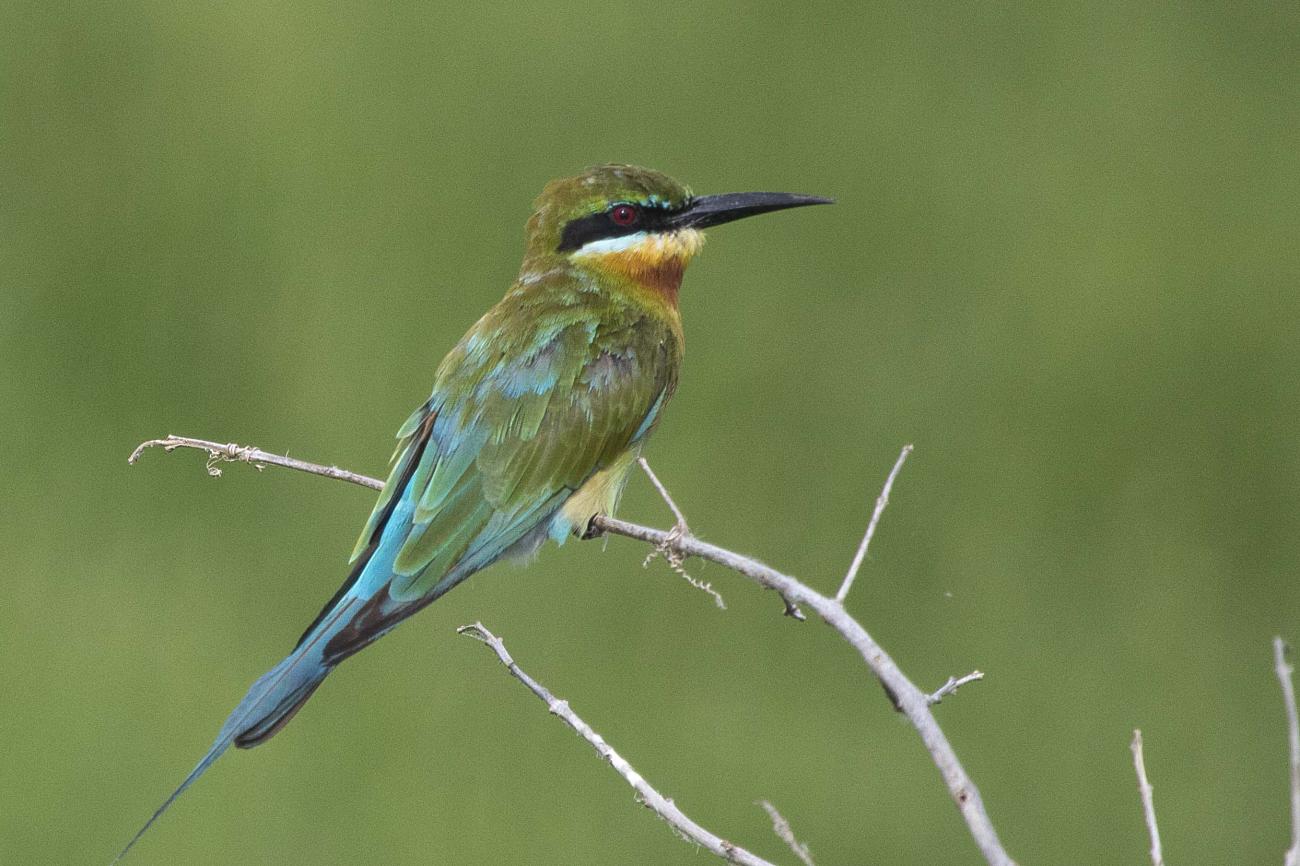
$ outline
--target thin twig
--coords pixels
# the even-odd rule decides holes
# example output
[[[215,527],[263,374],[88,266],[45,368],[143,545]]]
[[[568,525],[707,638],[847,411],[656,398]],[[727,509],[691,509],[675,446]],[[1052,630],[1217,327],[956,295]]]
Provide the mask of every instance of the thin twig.
[[[731,862],[748,866],[774,866],[769,862],[713,834],[686,816],[671,799],[665,797],[654,788],[597,732],[574,712],[567,701],[558,699],[546,688],[523,671],[508,652],[502,640],[491,632],[480,622],[457,628],[458,633],[472,637],[490,647],[510,674],[546,704],[550,712],[558,717],[587,742],[635,790],[640,801],[686,839]]]
[[[641,468],[648,477],[650,481],[674,515],[677,524],[685,535],[690,533],[685,516],[672,497],[644,457],[638,457],[637,461]]]
[[[1163,858],[1153,799],[1153,789],[1147,778],[1144,760],[1142,735],[1140,729],[1134,729],[1131,747],[1141,801],[1151,844],[1150,855],[1153,866],[1163,866]]]
[[[684,558],[678,551],[676,545],[677,540],[691,533],[683,513],[644,457],[637,457],[638,463],[675,517],[675,522],[665,543],[652,548],[643,561],[642,566],[647,568],[656,557],[662,555],[671,569],[693,587],[710,595],[719,609],[726,610],[726,604],[720,593],[712,587],[711,583],[699,580],[693,577],[684,569]]]
[[[691,584],[713,594],[719,608],[726,609],[722,599],[712,588],[710,584],[701,585],[684,571],[682,565],[682,556],[675,552],[675,542],[683,536],[692,535],[683,512],[677,505],[668,490],[651,467],[646,458],[637,457],[638,463],[675,517],[676,523],[670,533],[672,544],[655,547],[648,556],[644,564],[648,564],[656,554],[663,554],[673,568]],[[806,617],[796,603],[782,596],[785,607],[784,614],[801,622],[806,621]]]
[[[867,553],[870,544],[884,510],[888,503],[890,493],[895,480],[908,456],[913,451],[913,445],[909,444],[903,447],[875,503],[874,509],[865,533],[834,600],[842,604],[847,596]]]
[[[894,661],[836,599],[817,592],[794,578],[777,571],[756,560],[688,536],[674,543],[684,556],[693,556],[720,564],[755,582],[813,610],[852,646],[897,702],[897,706],[917,731],[966,823],[974,841],[990,866],[1015,866],[1014,860],[1007,854],[987,813],[976,785],[966,772],[930,709],[929,697],[909,680]],[[669,532],[607,517],[595,517],[591,523],[595,529],[657,545],[667,543]],[[282,458],[283,463],[266,459],[261,462],[336,477],[329,468]],[[382,482],[350,473],[343,479],[378,489]],[[176,441],[176,446],[207,448],[209,444],[187,445],[201,440]]]
[[[951,677],[936,691],[927,695],[927,700],[930,705],[941,703],[942,699],[954,693],[962,686],[971,682],[982,680],[984,676],[983,672],[977,670],[958,678]]]
[[[1293,668],[1288,659],[1289,647],[1278,635],[1274,640],[1275,670],[1283,693],[1288,729],[1291,808],[1291,844],[1286,853],[1284,861],[1285,866],[1300,866],[1300,719],[1298,719],[1296,698],[1292,680]]]
[[[773,832],[786,844],[805,866],[815,866],[812,856],[807,845],[797,840],[789,823],[779,811],[768,800],[763,800],[758,803],[768,814],[773,824]]]
[[[653,546],[643,562],[643,567],[647,567],[659,555],[663,555],[671,569],[694,587],[711,595],[719,609],[726,609],[725,601],[710,583],[697,580],[684,569],[684,557],[677,546],[680,539],[692,534],[683,512],[645,458],[638,457],[637,462],[674,516],[675,524],[669,531],[664,543]],[[796,604],[783,596],[784,614],[801,622],[806,621],[806,617]]]
[[[195,438],[169,435],[164,438],[142,442],[129,456],[128,463],[135,464],[147,448],[160,447],[169,452],[181,447],[205,450],[209,455],[207,469],[209,476],[218,477],[223,473],[217,464],[223,462],[247,462],[261,470],[267,465],[273,465],[345,481],[377,490],[383,489],[383,481],[332,466],[326,466],[266,452],[251,446],[242,446],[235,443],[221,443]]]

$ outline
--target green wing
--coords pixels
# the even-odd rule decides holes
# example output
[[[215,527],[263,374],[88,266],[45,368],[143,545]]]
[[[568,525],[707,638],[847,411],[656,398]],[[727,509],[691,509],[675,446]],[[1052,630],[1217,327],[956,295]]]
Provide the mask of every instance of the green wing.
[[[479,322],[441,365],[433,395],[402,427],[393,471],[354,553],[354,560],[366,559],[360,581],[374,585],[383,578],[392,601],[411,602],[435,596],[504,555],[534,532],[545,534],[562,503],[589,478],[635,445],[652,429],[662,406],[675,387],[681,346],[666,323],[647,313],[629,314],[626,309],[592,309],[590,304],[564,304],[550,310],[502,303]]]

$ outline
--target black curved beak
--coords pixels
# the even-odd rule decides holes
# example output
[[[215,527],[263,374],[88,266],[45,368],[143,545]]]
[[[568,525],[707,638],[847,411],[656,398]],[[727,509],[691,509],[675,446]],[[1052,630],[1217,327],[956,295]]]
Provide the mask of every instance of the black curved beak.
[[[801,194],[766,192],[747,192],[710,195],[694,199],[686,209],[672,217],[672,228],[704,228],[768,212],[791,208],[834,203],[834,199]]]

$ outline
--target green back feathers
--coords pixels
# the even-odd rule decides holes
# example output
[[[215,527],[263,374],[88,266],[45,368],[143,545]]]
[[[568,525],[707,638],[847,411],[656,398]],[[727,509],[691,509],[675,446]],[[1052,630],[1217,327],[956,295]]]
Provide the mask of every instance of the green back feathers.
[[[432,398],[403,425],[392,477],[357,545],[357,556],[377,542],[376,532],[401,538],[392,563],[391,597],[398,600],[419,598],[448,576],[478,569],[500,557],[558,509],[590,476],[618,459],[653,429],[659,409],[675,388],[681,352],[678,326],[630,295],[594,289],[571,274],[559,273],[513,290],[477,323],[439,366]],[[390,509],[395,496],[408,508]]]

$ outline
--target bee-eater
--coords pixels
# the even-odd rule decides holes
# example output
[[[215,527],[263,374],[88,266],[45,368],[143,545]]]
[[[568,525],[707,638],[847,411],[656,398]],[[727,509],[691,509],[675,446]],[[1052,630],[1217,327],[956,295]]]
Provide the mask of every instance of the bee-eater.
[[[829,199],[806,195],[760,192],[694,196],[687,187],[662,173],[629,165],[604,165],[548,184],[535,202],[519,276],[504,297],[475,323],[437,367],[431,396],[401,425],[390,474],[352,554],[350,574],[284,659],[256,681],[225,722],[207,754],[118,855],[119,860],[178,797],[232,745],[246,749],[264,743],[286,725],[336,666],[478,571],[505,557],[530,557],[548,538],[562,544],[570,535],[587,535],[593,517],[613,513],[634,462],[676,388],[684,348],[678,294],[685,267],[701,248],[705,227],[780,209],[830,203]]]

